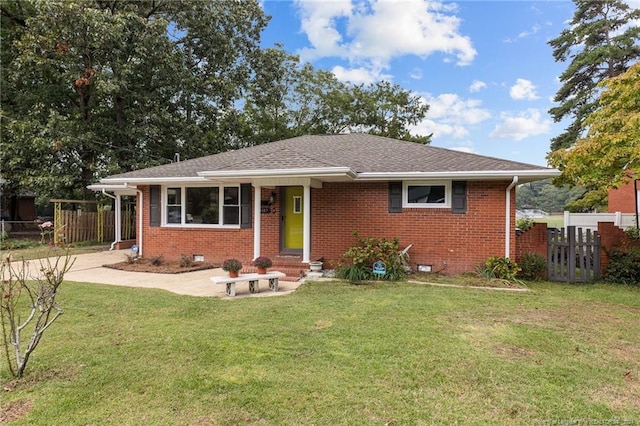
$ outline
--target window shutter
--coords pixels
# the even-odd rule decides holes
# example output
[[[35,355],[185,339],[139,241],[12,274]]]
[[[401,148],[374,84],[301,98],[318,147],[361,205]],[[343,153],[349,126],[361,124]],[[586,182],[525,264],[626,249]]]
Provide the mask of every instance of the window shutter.
[[[150,227],[156,227],[160,226],[160,196],[161,192],[160,190],[160,186],[156,185],[150,186],[150,216],[149,220],[150,224]]]
[[[252,188],[251,184],[240,184],[240,222],[241,228],[250,228],[252,219],[251,208],[251,202]]]
[[[402,213],[402,182],[389,182],[388,187],[388,193],[389,197],[388,204],[388,209],[389,213]]]
[[[452,213],[464,214],[467,210],[467,181],[452,181],[452,207],[451,209]]]

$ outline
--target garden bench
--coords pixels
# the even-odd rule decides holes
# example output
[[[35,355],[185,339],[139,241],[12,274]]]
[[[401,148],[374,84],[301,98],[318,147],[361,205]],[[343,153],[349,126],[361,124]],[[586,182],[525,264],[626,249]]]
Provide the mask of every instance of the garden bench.
[[[249,290],[251,293],[255,293],[259,292],[259,280],[268,280],[270,289],[276,293],[278,290],[278,280],[287,276],[283,273],[278,271],[271,271],[264,274],[252,273],[246,274],[242,274],[237,277],[231,278],[233,277],[223,276],[211,277],[211,281],[217,284],[222,284],[226,285],[226,291],[227,295],[233,297],[236,295],[236,291],[235,287],[236,283],[245,282],[249,282]]]

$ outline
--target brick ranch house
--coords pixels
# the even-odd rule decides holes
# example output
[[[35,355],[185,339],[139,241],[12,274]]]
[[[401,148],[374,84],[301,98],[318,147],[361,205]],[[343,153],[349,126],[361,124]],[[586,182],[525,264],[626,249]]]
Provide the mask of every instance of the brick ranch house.
[[[304,136],[106,177],[90,189],[113,193],[117,202],[120,196],[136,194],[139,214],[137,240],[141,255],[148,257],[161,255],[169,261],[184,256],[202,255],[206,261],[219,262],[232,256],[240,259],[246,267],[259,255],[271,256],[277,266],[284,258],[305,270],[308,262],[322,258],[328,267],[336,266],[344,252],[354,243],[353,232],[358,231],[360,237],[399,238],[401,248],[413,243],[410,253],[413,269],[417,264],[432,265],[432,270],[452,274],[471,271],[490,256],[515,256],[515,186],[519,184],[557,176],[559,172],[553,169],[365,134]]]

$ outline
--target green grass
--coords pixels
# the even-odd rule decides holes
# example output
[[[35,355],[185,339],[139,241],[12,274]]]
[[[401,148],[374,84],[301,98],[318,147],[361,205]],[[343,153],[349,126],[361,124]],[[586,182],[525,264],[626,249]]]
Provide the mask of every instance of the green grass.
[[[228,300],[180,296],[161,291],[65,282],[60,301],[66,312],[48,332],[33,357],[22,380],[12,381],[0,363],[2,386],[13,390],[0,394],[0,412],[21,408],[25,413],[11,425],[88,424],[146,425],[150,424],[371,425],[456,424],[540,424],[544,421],[638,421],[640,410],[640,288],[627,286],[531,284],[532,292],[518,293],[435,287],[419,284],[379,283],[359,286],[338,282],[306,283],[290,296]]]
[[[534,222],[542,223],[546,223],[549,228],[563,228],[564,226],[564,216],[562,215],[557,215],[553,216],[550,216],[542,218],[533,218]]]
[[[107,243],[89,242],[75,243],[65,247],[56,247],[31,241],[31,246],[18,248],[12,248],[10,239],[6,243],[7,248],[3,248],[0,252],[3,255],[11,254],[14,260],[26,260],[37,259],[57,255],[64,252],[67,247],[73,255],[107,250],[111,245]],[[25,242],[24,240],[18,240],[19,244]]]

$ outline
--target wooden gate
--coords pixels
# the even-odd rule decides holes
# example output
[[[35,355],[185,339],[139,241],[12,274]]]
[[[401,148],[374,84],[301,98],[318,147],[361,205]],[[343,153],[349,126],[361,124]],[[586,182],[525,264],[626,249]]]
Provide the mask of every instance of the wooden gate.
[[[548,279],[552,281],[573,282],[588,282],[601,277],[600,257],[601,245],[600,236],[597,231],[570,226],[562,229],[549,229],[547,241]]]

